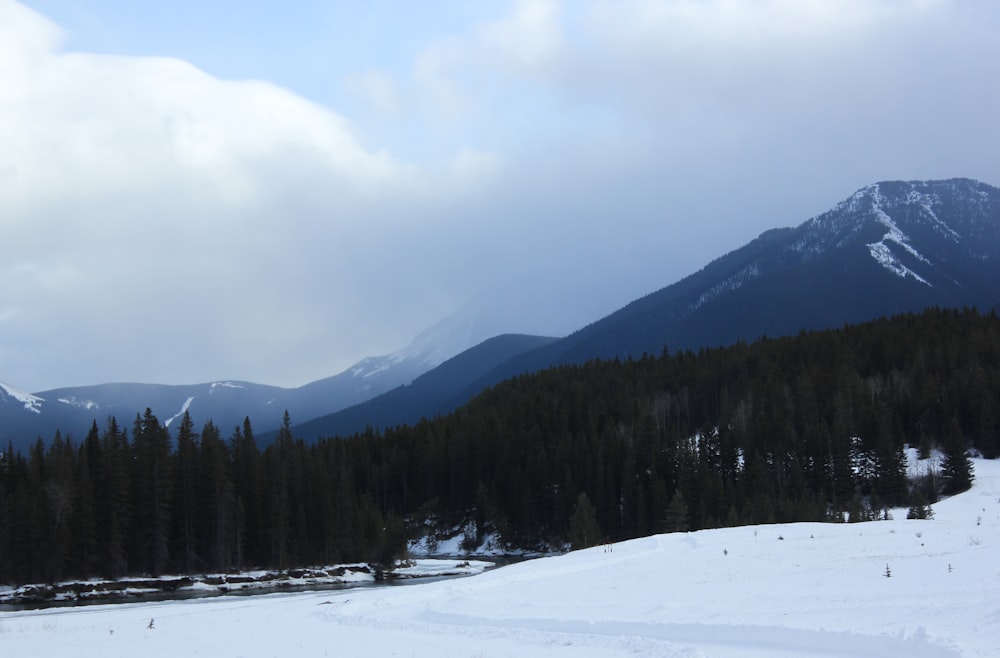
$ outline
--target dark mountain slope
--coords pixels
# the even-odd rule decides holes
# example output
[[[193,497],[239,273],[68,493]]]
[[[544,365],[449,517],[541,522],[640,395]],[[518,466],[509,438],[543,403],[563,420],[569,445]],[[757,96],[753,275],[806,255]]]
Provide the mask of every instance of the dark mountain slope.
[[[932,306],[994,308],[1000,300],[1000,190],[970,179],[922,182],[882,182],[865,187],[830,210],[796,227],[772,230],[678,282],[635,301],[608,316],[560,340],[516,356],[481,377],[470,377],[466,386],[454,394],[424,395],[428,403],[422,408],[412,407],[408,417],[397,413],[386,423],[377,397],[363,408],[354,408],[314,422],[306,435],[351,433],[367,425],[383,427],[452,409],[483,389],[514,376],[560,364],[579,363],[595,358],[637,357],[643,354],[732,344],[741,339],[794,334],[803,329],[823,329]]]
[[[512,361],[472,386],[478,389],[519,373],[563,363],[579,363],[591,358],[611,358],[727,344],[764,335],[787,335],[803,329],[820,329],[933,306],[992,308],[1000,297],[1000,190],[965,178],[938,182],[880,183],[862,189],[831,210],[793,229],[770,230],[744,247],[721,257],[694,275],[643,298],[552,345]]]
[[[517,355],[554,342],[556,338],[511,334],[506,334],[492,338],[446,361],[436,368],[417,378],[409,386],[402,386],[366,402],[333,414],[321,417],[295,426],[293,432],[295,436],[303,438],[359,432],[369,425],[381,428],[411,422],[424,416],[430,417],[453,409],[450,401],[467,388],[470,382],[484,376]]]

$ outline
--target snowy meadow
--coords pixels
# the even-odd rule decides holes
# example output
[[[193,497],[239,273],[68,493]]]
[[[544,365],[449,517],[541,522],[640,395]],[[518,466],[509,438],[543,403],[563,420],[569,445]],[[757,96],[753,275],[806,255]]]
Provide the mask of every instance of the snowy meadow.
[[[1000,461],[974,460],[976,480],[970,491],[936,503],[932,520],[906,520],[906,510],[895,510],[891,520],[852,524],[804,523],[739,527],[655,536],[511,565],[466,578],[402,586],[68,608],[0,613],[0,656],[142,656],[149,658],[185,656],[423,656],[467,658],[543,656],[905,656],[909,658],[1000,655]]]

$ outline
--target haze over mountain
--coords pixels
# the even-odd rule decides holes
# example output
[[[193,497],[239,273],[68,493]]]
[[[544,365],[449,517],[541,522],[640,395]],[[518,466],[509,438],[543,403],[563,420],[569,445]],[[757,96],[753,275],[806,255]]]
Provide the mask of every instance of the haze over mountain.
[[[404,418],[390,412],[392,399],[388,395],[295,428],[305,436],[341,435],[361,431],[367,424],[377,427],[407,422],[453,409],[486,387],[515,375],[565,363],[578,363],[594,358],[619,358],[729,344],[766,335],[779,336],[806,330],[827,328],[932,306],[994,308],[1000,299],[1000,189],[967,178],[938,181],[876,183],[859,190],[833,208],[793,228],[773,229],[679,282],[644,297],[562,339],[514,357],[482,377],[468,379],[464,388],[454,382],[441,392],[416,380],[408,396],[425,400],[423,408]]]
[[[286,409],[293,419],[306,420],[354,405],[403,385],[489,337],[495,329],[495,320],[481,309],[470,309],[468,313],[451,316],[418,335],[408,346],[389,355],[365,358],[343,372],[296,388],[285,388],[241,381],[223,380],[195,385],[169,385],[130,383],[115,383],[47,390],[32,394],[23,392],[11,384],[0,383],[0,441],[22,446],[38,438],[49,440],[57,430],[81,440],[95,420],[102,429],[108,416],[115,416],[119,424],[128,428],[136,415],[149,406],[168,427],[187,410],[198,427],[211,419],[224,433],[251,417],[255,429],[263,433],[278,427]],[[505,350],[503,359],[489,361],[491,368],[514,353]],[[541,344],[528,340],[523,349]]]
[[[503,332],[563,337],[628,302],[681,278],[775,226],[794,226],[868,183],[885,178],[938,179],[961,175],[1000,184],[1000,162],[990,145],[1000,143],[1000,89],[992,83],[1000,56],[1000,3],[915,0],[734,0],[703,2],[684,0],[441,0],[432,3],[300,2],[242,4],[231,2],[128,3],[111,0],[0,0],[0,378],[27,393],[106,382],[189,383],[240,380],[293,388],[346,370],[366,356],[392,353],[435,322],[474,300],[486,300],[504,315]]]
[[[286,408],[292,416],[296,436],[304,438],[350,434],[371,426],[379,429],[451,411],[488,386],[517,375],[560,364],[730,344],[737,341],[831,327],[933,306],[995,308],[1000,301],[1000,190],[984,183],[962,178],[938,181],[882,182],[865,186],[829,210],[793,228],[773,229],[682,280],[639,299],[561,339],[503,334],[484,341],[493,324],[452,318],[421,334],[406,348],[389,356],[366,358],[340,374],[293,389],[231,381],[185,386],[115,384],[27,393],[8,385],[0,387],[0,440],[28,441],[51,438],[57,428],[81,438],[96,418],[100,426],[109,414],[126,424],[148,406],[167,424],[189,410],[197,426],[211,419],[225,432],[248,416],[262,439],[278,426]]]

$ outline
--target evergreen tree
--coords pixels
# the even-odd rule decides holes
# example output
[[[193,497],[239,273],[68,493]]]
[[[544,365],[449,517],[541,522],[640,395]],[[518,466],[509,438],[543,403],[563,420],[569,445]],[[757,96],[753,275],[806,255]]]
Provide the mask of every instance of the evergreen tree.
[[[919,519],[921,520],[933,518],[933,510],[927,502],[921,490],[918,487],[913,494],[911,504],[908,510],[907,519]]]
[[[107,427],[101,438],[101,445],[99,469],[100,476],[94,479],[97,492],[98,529],[97,552],[103,566],[105,575],[112,578],[126,575],[130,570],[129,553],[129,539],[133,508],[131,474],[132,455],[127,436],[118,426],[115,416],[107,419]]]
[[[596,545],[602,541],[602,534],[598,523],[596,511],[586,493],[582,492],[578,495],[576,505],[570,523],[571,545],[573,549],[581,549]]]
[[[234,508],[235,566],[242,569],[252,565],[265,565],[268,561],[268,534],[265,526],[266,520],[263,503],[265,499],[263,466],[261,457],[249,418],[245,418],[241,427],[236,427],[231,441],[233,462]]]
[[[167,566],[170,558],[171,516],[171,464],[170,435],[148,407],[141,417],[137,414],[134,425],[133,438],[134,466],[133,487],[135,504],[134,531],[134,547],[137,563],[142,569],[155,576],[160,575]]]
[[[198,540],[197,509],[200,503],[196,489],[198,445],[198,436],[194,428],[189,412],[185,410],[178,428],[173,464],[174,479],[173,496],[173,515],[175,526],[176,545],[175,554],[178,567],[186,573],[190,573],[198,565],[203,564],[198,555]]]
[[[688,519],[689,511],[681,489],[676,489],[672,498],[664,518],[664,527],[666,532],[687,532],[688,528]]]
[[[13,571],[11,561],[11,547],[10,502],[9,500],[13,482],[13,473],[12,464],[14,457],[12,442],[8,441],[8,447],[4,450],[0,450],[0,582],[9,582]]]
[[[214,570],[227,571],[231,564],[235,507],[233,485],[230,474],[232,467],[229,451],[216,426],[210,421],[203,426],[200,450],[199,532],[202,547],[201,554]]]
[[[94,475],[96,468],[91,468],[91,460],[100,461],[99,432],[95,421],[87,438],[79,450],[74,468],[74,480],[73,489],[75,493],[74,511],[71,521],[71,554],[68,559],[73,577],[89,577],[97,574],[99,567],[97,549],[97,513]]]
[[[961,432],[957,419],[953,419],[944,447],[944,452],[941,464],[941,476],[943,481],[942,494],[951,495],[968,490],[972,484],[974,467],[967,453],[966,444]]]
[[[289,497],[290,479],[290,464],[294,447],[290,426],[290,418],[286,409],[276,442],[265,451],[265,460],[269,493],[268,500],[268,529],[270,536],[269,552],[271,565],[278,568],[284,568],[288,566],[290,556],[288,542],[291,532],[291,505]]]
[[[75,451],[71,442],[62,440],[61,434],[57,431],[54,439],[45,457],[44,470],[42,475],[46,501],[45,507],[50,525],[46,533],[48,560],[45,566],[46,579],[51,581],[64,579],[67,563],[72,557],[70,553],[72,546],[72,520],[77,500],[74,484],[75,477],[74,466]]]

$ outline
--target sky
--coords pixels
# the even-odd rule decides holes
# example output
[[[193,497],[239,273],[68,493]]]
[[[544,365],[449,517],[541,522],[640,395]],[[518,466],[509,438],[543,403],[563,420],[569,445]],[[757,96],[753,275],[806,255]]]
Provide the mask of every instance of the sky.
[[[553,0],[398,2],[212,0],[128,4],[114,0],[0,0],[0,379],[23,391],[120,381],[186,384],[231,379],[293,387],[340,372],[365,356],[391,353],[442,319],[481,312],[495,332],[564,335],[679,279],[773,227],[798,225],[873,181],[968,177],[1000,185],[1000,4],[987,0]]]

